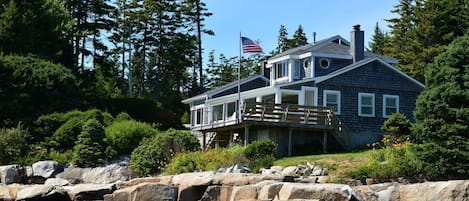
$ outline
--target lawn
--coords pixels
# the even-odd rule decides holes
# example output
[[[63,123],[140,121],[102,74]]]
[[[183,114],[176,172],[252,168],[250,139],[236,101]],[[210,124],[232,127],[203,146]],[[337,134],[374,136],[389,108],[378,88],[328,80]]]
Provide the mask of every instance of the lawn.
[[[339,153],[323,154],[289,157],[281,158],[275,161],[273,165],[278,165],[284,167],[291,166],[295,166],[299,164],[305,164],[308,162],[320,165],[328,169],[329,175],[334,176],[344,176],[347,171],[353,170],[359,166],[359,165],[367,163],[372,150],[366,150],[362,151],[358,151]]]

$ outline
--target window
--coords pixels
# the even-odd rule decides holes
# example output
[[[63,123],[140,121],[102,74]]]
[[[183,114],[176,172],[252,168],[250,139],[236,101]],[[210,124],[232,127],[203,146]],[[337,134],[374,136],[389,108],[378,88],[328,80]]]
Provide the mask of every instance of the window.
[[[310,66],[310,59],[304,59],[303,62],[303,68],[309,68]]]
[[[301,72],[301,67],[300,63],[301,64],[299,60],[296,60],[294,63],[294,73],[293,73],[295,78],[300,78]]]
[[[371,93],[359,93],[358,96],[358,114],[359,116],[370,117],[374,117],[375,115],[375,95]]]
[[[323,93],[323,106],[331,107],[333,108],[333,112],[337,115],[340,115],[340,104],[341,102],[340,91],[332,90],[324,90]]]
[[[286,61],[279,63],[275,64],[277,72],[277,77],[275,78],[279,78],[286,77],[288,76],[288,61]]]
[[[321,58],[320,61],[320,65],[323,69],[327,69],[330,65],[330,63],[329,59],[325,58]]]
[[[393,95],[383,95],[383,117],[387,118],[388,117],[393,113],[395,113],[399,112],[399,96]]]
[[[215,105],[217,106],[213,106],[213,118],[212,116],[213,121],[222,121],[223,119],[223,105]]]
[[[203,109],[198,109],[197,108],[196,113],[195,125],[200,125],[202,123]]]
[[[235,119],[236,117],[236,102],[230,102],[232,103],[227,103],[226,106],[226,119]]]

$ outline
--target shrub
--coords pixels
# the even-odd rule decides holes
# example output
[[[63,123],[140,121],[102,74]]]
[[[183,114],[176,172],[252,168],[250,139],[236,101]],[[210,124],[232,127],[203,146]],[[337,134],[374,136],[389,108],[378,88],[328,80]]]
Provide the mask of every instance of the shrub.
[[[131,116],[127,113],[125,112],[120,112],[116,117],[114,120],[115,121],[119,121],[132,120]]]
[[[48,141],[48,147],[56,150],[63,151],[67,150],[72,149],[74,145],[78,135],[81,133],[84,122],[84,120],[80,118],[76,117],[73,117],[63,124],[55,131],[53,135]]]
[[[185,111],[181,117],[181,123],[184,124],[189,124],[190,122],[190,116],[188,112],[186,110],[186,113]]]
[[[268,167],[272,166],[276,156],[276,146],[274,142],[273,142],[269,139],[261,141],[255,141],[248,145],[244,151],[244,155],[248,161],[248,166],[251,168],[253,172],[258,172],[258,170],[262,167]]]
[[[27,129],[24,129],[22,125],[18,124],[16,128],[7,128],[9,129],[4,128],[0,129],[0,164],[9,164],[13,162],[18,162],[21,157],[25,156],[28,152],[28,146],[25,140],[29,138],[29,133]]]
[[[104,130],[102,124],[98,120],[94,119],[90,119],[83,125],[83,129],[78,138],[73,149],[73,163],[79,167],[94,167],[99,164],[103,163],[105,159],[105,148],[103,139],[105,138]]]
[[[399,147],[395,146],[389,146],[382,149],[378,149],[373,151],[368,162],[364,165],[360,166],[354,171],[348,173],[352,178],[359,179],[363,181],[367,178],[372,178],[380,180],[387,180],[400,177],[407,177],[419,175],[423,172],[423,165],[422,161],[418,160],[415,154],[414,145],[407,144]]]
[[[394,137],[406,136],[410,134],[410,130],[412,126],[410,121],[404,114],[398,113],[393,113],[383,124],[381,128],[381,130],[385,133],[389,135],[396,136]]]
[[[159,132],[146,123],[139,122],[132,120],[126,120],[124,121],[119,121],[115,122],[105,129],[105,133],[106,135],[107,141],[112,148],[119,154],[130,154],[139,144],[142,139],[146,137],[150,137],[155,135]]]
[[[191,151],[196,151],[200,149],[200,145],[197,139],[188,131],[183,131],[171,129],[165,132],[143,140],[141,145],[136,148],[132,153],[131,158],[131,163],[130,168],[138,174],[142,175],[146,175],[160,172],[167,164],[173,156],[175,156],[177,153]]]
[[[176,155],[166,167],[164,171],[167,174],[178,174],[187,172],[202,171],[210,171],[217,170],[218,168],[231,166],[238,163],[245,163],[246,161],[243,153],[246,148],[239,146],[235,146],[229,149],[219,148],[211,149],[207,151],[187,152],[180,153]]]

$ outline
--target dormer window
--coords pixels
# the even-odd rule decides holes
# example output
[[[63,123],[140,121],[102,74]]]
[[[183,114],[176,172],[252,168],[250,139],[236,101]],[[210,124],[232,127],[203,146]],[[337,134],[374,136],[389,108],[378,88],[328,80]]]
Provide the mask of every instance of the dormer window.
[[[303,62],[303,68],[309,68],[311,65],[311,63],[309,59],[304,59]]]
[[[288,62],[286,61],[278,63],[275,64],[276,70],[276,78],[280,78],[287,77],[288,75]]]
[[[330,66],[330,60],[326,58],[321,58],[320,60],[320,64],[321,68],[326,69]]]
[[[294,63],[294,70],[293,75],[294,73],[294,78],[299,79],[301,76],[301,64],[299,60],[295,60]]]

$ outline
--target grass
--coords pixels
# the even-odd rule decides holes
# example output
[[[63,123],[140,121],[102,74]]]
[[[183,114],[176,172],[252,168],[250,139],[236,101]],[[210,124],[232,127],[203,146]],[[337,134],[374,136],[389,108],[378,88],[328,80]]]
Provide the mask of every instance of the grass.
[[[340,153],[322,154],[303,156],[287,157],[279,159],[274,162],[274,165],[278,165],[284,167],[291,166],[295,166],[299,164],[305,164],[308,162],[320,165],[328,170],[329,176],[345,176],[347,172],[354,170],[359,166],[368,162],[369,157],[373,150],[364,150],[362,151]]]

